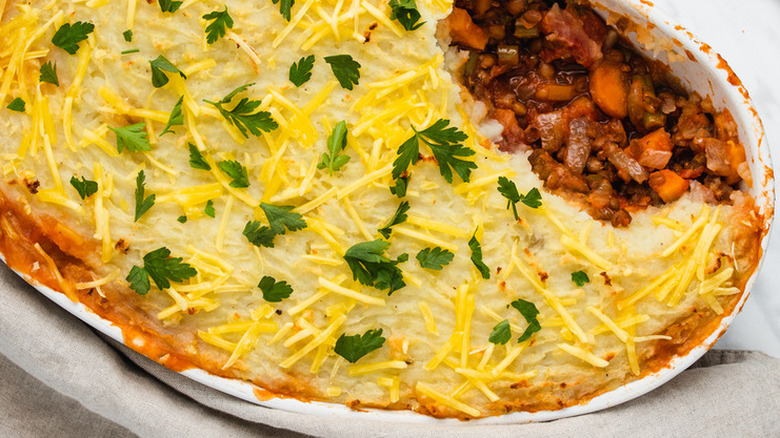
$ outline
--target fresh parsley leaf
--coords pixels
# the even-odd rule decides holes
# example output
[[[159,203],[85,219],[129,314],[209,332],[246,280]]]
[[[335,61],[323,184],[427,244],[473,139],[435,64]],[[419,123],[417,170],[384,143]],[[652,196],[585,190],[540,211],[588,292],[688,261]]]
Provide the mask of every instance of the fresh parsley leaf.
[[[542,205],[541,196],[540,192],[537,188],[533,188],[525,195],[520,195],[521,202],[527,206],[536,209]]]
[[[295,231],[303,229],[307,227],[306,222],[302,219],[302,215],[290,211],[296,207],[292,206],[278,206],[262,202],[260,207],[264,212],[269,222],[271,230],[276,234],[285,234],[286,230]]]
[[[311,56],[301,58],[298,62],[291,65],[289,72],[289,80],[297,87],[299,87],[308,81],[312,75],[312,71],[315,61],[315,55],[309,55]]]
[[[25,108],[26,104],[25,101],[18,97],[17,96],[7,107],[8,110],[19,112],[25,112]]]
[[[280,12],[283,17],[289,22],[291,18],[291,9],[295,2],[294,0],[272,0],[273,4],[280,4]]]
[[[79,48],[79,43],[87,38],[89,34],[93,32],[94,28],[94,24],[87,22],[77,22],[73,24],[66,23],[61,26],[54,35],[51,41],[54,45],[61,48],[71,55],[75,55]]]
[[[187,219],[186,215],[182,215],[177,218],[177,221],[183,224],[184,223],[186,223],[188,219]]]
[[[291,212],[295,206],[278,206],[261,202],[260,207],[264,212],[269,223],[269,226],[264,226],[258,221],[251,221],[247,223],[243,232],[244,236],[254,245],[260,247],[274,247],[274,239],[277,235],[284,234],[288,231],[295,231],[306,228],[307,225],[300,214]]]
[[[150,151],[151,149],[151,145],[148,139],[146,129],[145,131],[146,123],[140,123],[120,128],[115,128],[109,127],[116,135],[118,152],[121,153],[126,147],[129,152]]]
[[[206,170],[208,171],[211,170],[211,166],[205,159],[201,153],[195,145],[189,142],[189,163],[192,168]]]
[[[223,105],[228,103],[238,94],[254,84],[250,83],[237,88],[230,93],[218,102],[204,101],[214,106],[220,111],[221,115],[238,129],[244,137],[248,138],[247,130],[255,136],[260,136],[262,131],[266,132],[270,132],[278,128],[278,124],[271,117],[270,113],[266,111],[260,111],[253,113],[260,105],[262,101],[251,100],[248,98],[241,99],[237,105],[231,110],[223,109]]]
[[[82,175],[81,181],[74,176],[72,176],[70,180],[70,184],[75,188],[81,198],[81,199],[85,199],[93,194],[97,192],[98,188],[97,182],[85,179]]]
[[[275,303],[287,298],[292,294],[293,290],[291,286],[285,281],[278,282],[272,277],[268,276],[264,276],[259,283],[258,286],[262,291],[263,297],[266,301]]]
[[[130,288],[134,290],[137,294],[142,295],[146,295],[151,287],[147,271],[143,268],[137,266],[133,266],[130,271],[126,278],[126,279],[130,284]]]
[[[162,0],[158,0],[158,2],[162,12],[168,12],[173,13],[177,11],[183,3],[183,1]]]
[[[229,15],[227,6],[225,5],[225,11],[214,11],[201,17],[208,21],[215,20],[206,27],[207,39],[207,44],[212,44],[220,38],[225,36],[227,28],[232,29],[234,24],[233,18]]]
[[[571,278],[574,283],[579,287],[583,287],[585,283],[589,283],[590,281],[589,277],[588,276],[584,271],[580,270],[575,272],[571,273]]]
[[[448,250],[438,247],[433,248],[426,248],[422,250],[417,254],[416,258],[419,262],[421,267],[436,270],[440,270],[454,259],[454,254]]]
[[[123,32],[123,34],[124,40],[127,42],[132,42],[133,37],[133,33],[132,30],[127,30]]]
[[[358,281],[362,284],[381,290],[388,289],[388,296],[407,285],[403,281],[401,269],[397,265],[408,260],[408,254],[402,254],[395,261],[383,256],[385,250],[389,247],[390,243],[382,240],[375,240],[356,244],[346,251],[344,258],[353,273],[353,279]]]
[[[155,204],[156,195],[152,194],[145,198],[145,174],[142,169],[138,174],[136,179],[135,202],[135,216],[134,221],[136,222]]]
[[[328,153],[323,153],[321,160],[317,167],[320,169],[328,168],[331,175],[338,170],[350,160],[350,156],[340,153],[346,148],[347,142],[347,135],[348,131],[345,121],[340,121],[334,128],[327,140]]]
[[[160,137],[167,133],[176,133],[169,128],[175,126],[183,126],[184,120],[182,109],[183,97],[182,95],[175,105],[170,115],[166,126],[163,131],[159,135]]]
[[[386,339],[381,336],[383,331],[381,328],[377,330],[369,330],[361,336],[360,334],[349,336],[342,334],[337,340],[333,351],[344,358],[351,363],[354,363],[369,353],[382,347]]]
[[[541,330],[541,326],[537,318],[539,312],[535,304],[521,299],[517,299],[511,303],[511,306],[518,310],[524,318],[528,324],[522,335],[518,339],[518,343],[522,342],[530,338],[535,333]]]
[[[410,176],[402,176],[395,180],[395,185],[391,186],[390,189],[391,194],[396,195],[399,199],[405,197],[407,192]]]
[[[204,209],[204,214],[210,217],[215,218],[215,214],[216,214],[213,200],[209,200],[206,205]]]
[[[493,329],[489,337],[489,342],[496,344],[500,344],[505,345],[511,338],[511,330],[509,322],[505,319],[497,324]]]
[[[170,287],[170,282],[181,282],[197,275],[197,270],[188,264],[182,262],[182,258],[174,258],[170,257],[171,253],[169,249],[162,247],[147,254],[143,258],[144,264],[143,268],[134,265],[126,279],[130,282],[131,288],[141,295],[145,295],[150,290],[149,276],[161,291]]]
[[[415,164],[419,161],[419,143],[422,142],[430,148],[439,165],[441,174],[447,182],[452,183],[453,178],[452,171],[454,170],[464,182],[469,182],[471,171],[477,167],[476,163],[460,159],[459,157],[468,157],[474,155],[474,151],[462,144],[468,137],[455,127],[449,127],[449,120],[440,119],[424,130],[418,131],[413,128],[415,134],[398,148],[398,156],[393,163],[393,178],[398,178],[407,170],[410,165]]]
[[[276,234],[269,226],[264,226],[258,221],[251,221],[246,224],[242,234],[247,238],[249,242],[258,247],[265,247],[274,248],[274,239]]]
[[[501,175],[498,180],[499,185],[498,190],[503,197],[507,199],[507,209],[512,208],[514,216],[517,221],[519,217],[517,212],[516,203],[520,202],[521,198],[519,194],[515,183],[507,178]]]
[[[235,188],[246,188],[250,186],[246,167],[242,165],[237,161],[233,160],[226,160],[218,163],[218,167],[227,175],[232,178],[232,180],[229,185]]]
[[[169,77],[163,72],[178,73],[182,78],[186,79],[186,75],[161,54],[156,59],[150,60],[152,79],[152,83],[155,88],[159,88],[165,85],[169,82]]]
[[[421,17],[421,15],[417,8],[415,0],[390,0],[389,5],[392,9],[390,16],[390,20],[395,19],[408,31],[412,31],[417,29],[422,26],[425,22],[418,22]]]
[[[399,206],[393,216],[386,225],[377,231],[388,240],[392,232],[391,227],[402,223],[406,221],[408,216],[406,213],[410,208],[408,201],[403,201]]]
[[[56,86],[60,85],[58,78],[56,64],[54,64],[50,61],[49,61],[40,66],[40,76],[39,78],[40,82],[50,83]]]
[[[324,59],[331,67],[333,73],[342,87],[348,90],[352,90],[354,85],[358,84],[360,76],[359,70],[361,66],[358,62],[353,59],[351,55],[344,54],[325,57]]]
[[[477,268],[484,279],[490,279],[490,269],[484,264],[482,251],[480,243],[476,237],[476,230],[475,232],[469,241],[468,245],[471,251],[471,260]]]

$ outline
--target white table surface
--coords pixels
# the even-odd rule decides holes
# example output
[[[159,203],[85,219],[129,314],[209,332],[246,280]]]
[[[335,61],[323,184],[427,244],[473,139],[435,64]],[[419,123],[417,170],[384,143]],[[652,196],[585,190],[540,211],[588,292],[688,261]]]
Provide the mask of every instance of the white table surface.
[[[780,163],[780,25],[780,0],[654,0],[655,5],[678,23],[682,24],[724,57],[747,88],[763,121],[773,158],[776,166]],[[764,263],[750,298],[727,332],[714,348],[750,349],[762,351],[775,357],[780,357],[780,232],[776,225]]]

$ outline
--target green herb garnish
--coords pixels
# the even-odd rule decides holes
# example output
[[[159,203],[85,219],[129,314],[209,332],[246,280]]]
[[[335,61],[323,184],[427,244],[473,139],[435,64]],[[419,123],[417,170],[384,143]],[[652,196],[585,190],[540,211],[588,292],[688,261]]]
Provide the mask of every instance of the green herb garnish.
[[[81,181],[74,176],[73,175],[70,180],[70,184],[75,188],[81,198],[81,199],[85,199],[98,191],[98,184],[94,181],[88,180],[82,176]]]
[[[143,256],[144,267],[133,266],[126,279],[130,284],[130,288],[140,295],[146,295],[150,289],[150,277],[157,287],[161,290],[169,288],[171,281],[176,282],[181,282],[197,275],[197,270],[188,264],[182,262],[182,258],[174,258],[170,257],[171,253],[169,249],[162,247]]]
[[[259,283],[258,286],[261,290],[264,299],[269,302],[281,302],[282,300],[287,298],[292,294],[293,290],[291,286],[285,281],[278,282],[272,277],[268,276],[264,276]]]
[[[342,87],[348,90],[352,90],[354,85],[358,84],[360,76],[359,70],[361,66],[358,62],[353,59],[351,55],[344,54],[325,57],[324,59],[331,67],[333,73]]]
[[[383,331],[381,328],[377,330],[369,330],[361,336],[360,334],[349,336],[343,334],[338,338],[333,351],[351,363],[354,363],[369,353],[382,347],[386,339],[381,336]]]
[[[297,87],[299,87],[308,81],[312,75],[312,71],[315,61],[315,55],[309,55],[311,56],[301,58],[298,62],[291,65],[289,72],[289,80]]]
[[[383,255],[391,243],[381,240],[375,240],[356,244],[346,251],[344,258],[353,274],[353,279],[367,286],[371,286],[379,290],[388,289],[388,296],[406,285],[402,277],[402,272],[397,265],[408,260],[408,254],[402,254],[394,261]]]
[[[452,183],[453,177],[452,171],[454,170],[464,182],[469,182],[471,171],[477,167],[476,163],[464,160],[458,157],[466,157],[474,155],[474,151],[462,144],[468,137],[455,127],[449,127],[449,120],[440,119],[431,126],[420,131],[413,128],[415,134],[398,148],[398,156],[393,163],[393,178],[397,179],[408,170],[409,166],[418,162],[420,155],[419,143],[421,142],[430,148],[439,165],[441,174],[447,182]]]
[[[392,232],[391,226],[392,227],[401,223],[405,222],[408,216],[406,213],[410,208],[408,201],[403,201],[399,206],[393,216],[386,225],[379,229],[378,231],[381,235],[387,239],[389,238]]]
[[[207,43],[212,44],[220,38],[224,37],[228,28],[232,30],[234,23],[233,18],[229,15],[227,6],[225,5],[225,11],[214,11],[201,17],[205,20],[209,21],[214,20],[206,27],[207,39]]]
[[[327,144],[328,152],[322,153],[321,162],[316,166],[320,169],[328,168],[330,175],[339,170],[350,160],[350,156],[340,153],[346,148],[348,131],[345,121],[340,121],[334,128],[327,140]]]

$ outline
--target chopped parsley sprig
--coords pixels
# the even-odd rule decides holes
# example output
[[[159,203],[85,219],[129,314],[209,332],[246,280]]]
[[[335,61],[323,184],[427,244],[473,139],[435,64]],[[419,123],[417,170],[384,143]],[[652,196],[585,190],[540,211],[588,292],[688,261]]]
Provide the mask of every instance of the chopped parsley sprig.
[[[512,181],[502,175],[498,180],[499,185],[498,190],[503,197],[507,199],[507,209],[511,208],[513,212],[515,219],[519,220],[516,203],[521,202],[531,208],[536,209],[542,205],[540,191],[536,188],[532,188],[527,194],[523,195],[519,193],[516,184]]]
[[[489,342],[496,344],[500,344],[505,345],[511,338],[511,330],[509,322],[505,319],[497,324],[493,329],[489,337]]]
[[[406,213],[410,208],[409,201],[403,201],[399,206],[393,216],[386,225],[379,229],[378,231],[385,239],[389,239],[392,232],[392,227],[396,225],[400,224],[406,221],[408,216]]]
[[[348,90],[352,90],[354,85],[359,83],[361,64],[354,60],[351,55],[345,54],[326,57],[324,59],[331,67],[333,73],[342,87]]]
[[[292,286],[285,281],[277,281],[272,277],[268,276],[264,276],[259,283],[258,286],[261,290],[264,300],[275,303],[287,298],[292,294],[293,290]]]
[[[17,96],[6,108],[12,111],[19,112],[25,112],[25,110],[26,104],[24,100],[18,97]]]
[[[77,179],[75,176],[71,176],[70,183],[75,189],[81,198],[81,199],[85,199],[90,196],[97,192],[98,188],[97,182],[89,180],[82,176],[81,180]]]
[[[345,121],[340,121],[334,128],[327,140],[327,144],[328,152],[322,153],[321,162],[317,165],[318,169],[328,168],[330,175],[333,175],[333,172],[339,170],[350,160],[350,156],[341,153],[346,147],[348,130]]]
[[[205,100],[204,101],[216,107],[224,118],[237,128],[245,138],[249,137],[248,132],[256,136],[262,135],[262,132],[270,132],[278,128],[277,122],[272,119],[270,113],[266,111],[259,111],[255,112],[262,102],[244,97],[236,104],[232,110],[227,110],[224,105],[230,103],[236,95],[251,87],[255,83],[250,83],[237,88],[217,102]]]
[[[490,270],[487,266],[483,261],[483,255],[481,246],[480,242],[476,238],[477,231],[476,229],[468,243],[468,245],[471,251],[471,260],[480,273],[483,279],[490,279]]]
[[[417,29],[422,26],[425,22],[419,22],[421,15],[417,8],[415,0],[392,0],[388,3],[391,8],[390,20],[396,19],[407,31],[412,31]]]
[[[333,351],[351,363],[354,363],[371,352],[381,348],[386,340],[382,335],[383,329],[369,330],[362,335],[358,334],[350,336],[343,334],[337,340]]]
[[[134,221],[136,222],[155,204],[156,195],[152,194],[148,196],[145,196],[145,174],[142,169],[138,174],[136,179],[135,202],[135,212]]]
[[[165,72],[175,73],[180,75],[182,78],[187,79],[186,75],[166,58],[162,55],[160,55],[155,59],[150,61],[152,79],[152,83],[155,88],[161,88],[169,82],[169,79]]]
[[[541,326],[537,318],[539,314],[539,311],[534,303],[522,299],[518,299],[510,303],[512,307],[519,311],[526,321],[528,325],[524,331],[518,339],[518,343],[522,342],[530,338],[535,333],[541,330]]]
[[[108,127],[116,134],[117,146],[117,150],[120,154],[125,148],[130,152],[151,151],[151,145],[147,136],[146,127],[146,122],[141,123],[119,128]]]
[[[194,144],[190,143],[188,144],[189,150],[189,163],[192,168],[210,171],[211,170],[211,166],[206,160],[202,154]]]
[[[224,11],[220,11],[216,10],[203,16],[202,19],[209,21],[214,20],[206,27],[207,41],[208,44],[212,44],[220,38],[225,36],[227,29],[232,29],[234,25],[234,22],[228,11],[226,4]]]
[[[476,163],[460,158],[472,156],[476,153],[471,149],[462,144],[468,137],[455,127],[449,127],[449,120],[439,119],[432,125],[420,131],[413,128],[415,134],[398,148],[398,156],[393,163],[393,178],[397,179],[412,165],[418,163],[420,156],[420,143],[427,145],[431,150],[440,167],[440,172],[447,182],[452,183],[454,170],[465,183],[469,181],[472,169],[477,167]]]
[[[246,167],[236,160],[226,160],[218,162],[218,167],[226,174],[233,180],[228,184],[232,187],[237,188],[246,188],[250,185],[248,177],[248,173]]]
[[[410,178],[409,174],[403,175],[396,179],[394,185],[390,187],[390,192],[394,195],[399,198],[404,198],[406,195]]]
[[[181,282],[197,275],[197,270],[188,264],[182,262],[182,258],[176,258],[170,257],[171,253],[168,248],[162,247],[143,256],[144,267],[133,266],[126,279],[130,284],[130,288],[140,295],[146,295],[150,289],[149,277],[161,291],[170,287],[170,282]]]
[[[57,72],[57,65],[49,61],[40,66],[40,72],[39,81],[52,84],[58,87],[60,85]]]
[[[579,270],[572,273],[571,276],[572,281],[579,287],[583,287],[586,283],[590,283],[590,280],[588,276],[584,271],[580,270]]]
[[[64,50],[71,55],[75,55],[79,48],[79,43],[87,39],[89,34],[93,32],[94,26],[92,23],[80,21],[72,24],[66,23],[61,26],[54,35],[51,41],[54,45]]]
[[[402,277],[402,272],[397,265],[408,260],[408,254],[402,254],[394,261],[383,254],[391,244],[380,239],[372,241],[359,243],[353,246],[346,251],[344,258],[353,274],[353,279],[364,285],[373,287],[379,290],[388,290],[388,296],[406,285]]]
[[[208,200],[206,205],[204,208],[204,214],[212,218],[215,218],[216,212],[213,200]]]
[[[301,58],[298,62],[291,65],[289,72],[289,80],[297,87],[299,87],[308,81],[309,81],[312,76],[312,71],[315,61],[315,55],[309,55],[311,56]]]
[[[448,250],[437,247],[432,248],[426,248],[422,250],[417,254],[416,258],[419,262],[421,267],[434,270],[440,270],[454,259],[454,254]]]
[[[184,122],[183,112],[182,111],[183,97],[182,95],[174,106],[172,110],[167,123],[163,131],[159,135],[160,137],[168,133],[176,133],[170,129],[174,126],[183,126]]]
[[[179,9],[183,3],[183,1],[162,0],[158,0],[159,5],[162,12],[166,12],[173,13]]]
[[[291,16],[291,10],[296,1],[293,0],[272,0],[273,4],[279,4],[280,8],[280,13],[286,21],[290,22]]]
[[[292,206],[279,206],[262,202],[260,206],[266,216],[269,226],[264,226],[258,221],[251,221],[246,224],[243,234],[254,246],[274,248],[274,238],[278,235],[282,235],[289,231],[297,231],[306,228],[307,224],[301,215],[291,211],[296,207]]]

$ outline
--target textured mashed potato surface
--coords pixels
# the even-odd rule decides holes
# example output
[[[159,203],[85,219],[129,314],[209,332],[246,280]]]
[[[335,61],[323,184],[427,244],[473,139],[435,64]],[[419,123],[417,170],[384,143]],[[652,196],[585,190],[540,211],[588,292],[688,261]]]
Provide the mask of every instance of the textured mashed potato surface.
[[[15,205],[33,218],[56,217],[61,235],[83,236],[78,250],[64,247],[56,238],[37,248],[50,249],[74,295],[122,327],[164,341],[170,352],[216,374],[248,380],[272,392],[353,406],[413,409],[437,416],[479,417],[519,410],[555,409],[581,402],[660,368],[689,341],[703,339],[719,316],[731,312],[757,260],[733,245],[739,233],[752,232],[759,226],[750,201],[739,197],[733,206],[707,206],[690,194],[670,206],[635,213],[630,228],[617,229],[593,220],[562,199],[542,192],[542,207],[534,209],[519,203],[517,221],[496,187],[500,175],[515,182],[521,194],[541,185],[524,156],[500,153],[464,115],[473,110],[445,66],[444,55],[435,38],[436,23],[452,5],[439,1],[417,1],[425,24],[411,33],[389,18],[389,6],[373,0],[311,0],[295,3],[289,24],[271,1],[229,1],[227,6],[235,24],[225,37],[207,45],[203,15],[225,7],[220,2],[187,0],[176,13],[162,13],[157,2],[91,1],[9,1],[0,22],[0,100],[4,108],[16,96],[26,101],[26,112],[0,111],[4,206]],[[435,161],[425,158],[411,169],[408,220],[392,228],[388,257],[411,256],[400,265],[406,286],[390,295],[355,281],[342,255],[355,244],[382,238],[377,232],[392,216],[401,201],[390,193],[392,163],[399,147],[413,132],[445,118],[466,133],[477,167],[468,181],[445,182]],[[198,276],[140,297],[128,287],[127,274],[149,252],[163,246],[198,270]],[[280,126],[271,132],[245,138],[209,104],[248,82],[255,84],[239,96],[259,100]],[[274,248],[255,247],[241,234],[248,220],[266,221],[259,202],[294,206],[308,227],[276,237]],[[352,365],[332,351],[337,338],[381,328],[387,342]],[[317,167],[333,127],[343,119],[348,126],[347,165],[332,174]],[[49,43],[62,23],[92,22],[96,29],[73,56]],[[146,122],[151,152],[117,152],[113,129]],[[340,86],[323,57],[350,53],[361,66],[359,83],[350,91]],[[523,343],[515,342],[529,324],[509,303],[519,298],[537,305],[541,330]],[[452,262],[441,270],[422,269],[415,257],[423,248],[440,247],[455,253]],[[292,296],[277,303],[265,301],[257,284],[264,275],[292,285]],[[169,74],[169,84],[153,88],[149,61],[163,55],[188,77]],[[248,168],[249,188],[235,188],[214,163],[235,159]],[[157,196],[153,208],[134,222],[136,179],[142,169],[146,176],[146,193]],[[308,54],[316,57],[311,79],[298,89],[288,79],[289,66]],[[468,242],[475,232],[491,275],[485,280],[472,263]],[[74,176],[98,182],[98,192],[83,201],[68,181]],[[487,341],[495,325],[505,319],[510,323],[512,338],[505,346]],[[184,124],[159,137],[175,104],[183,96]],[[38,82],[40,65],[48,61],[56,63],[60,86]],[[212,171],[191,168],[188,144],[194,144],[212,164]],[[2,221],[4,238],[14,237],[14,223],[7,207]],[[571,279],[575,271],[584,271],[591,281],[579,287]],[[13,266],[35,279],[40,266]],[[203,213],[212,200],[215,218]],[[122,37],[128,28],[133,31],[132,43]],[[71,276],[68,263],[83,268]],[[165,350],[152,358],[165,362]]]

